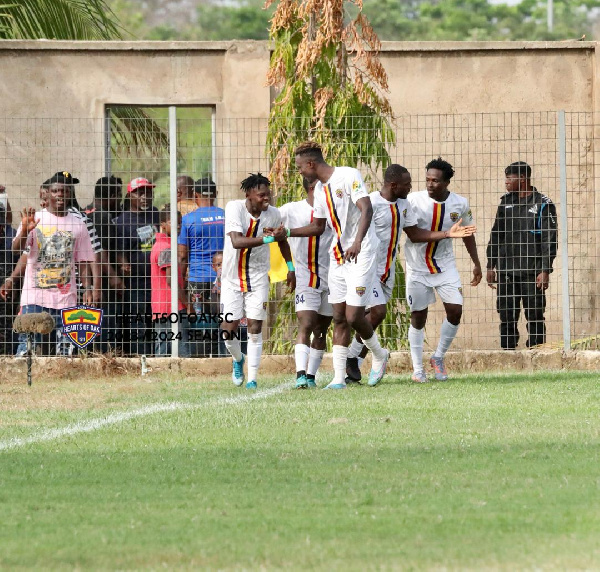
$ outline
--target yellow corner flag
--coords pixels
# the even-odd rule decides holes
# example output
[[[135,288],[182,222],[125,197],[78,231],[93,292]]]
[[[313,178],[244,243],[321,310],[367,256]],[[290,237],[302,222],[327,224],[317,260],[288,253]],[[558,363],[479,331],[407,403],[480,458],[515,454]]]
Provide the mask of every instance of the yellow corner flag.
[[[286,280],[288,271],[286,263],[281,253],[277,242],[269,243],[270,253],[270,269],[268,273],[271,283],[282,282]]]

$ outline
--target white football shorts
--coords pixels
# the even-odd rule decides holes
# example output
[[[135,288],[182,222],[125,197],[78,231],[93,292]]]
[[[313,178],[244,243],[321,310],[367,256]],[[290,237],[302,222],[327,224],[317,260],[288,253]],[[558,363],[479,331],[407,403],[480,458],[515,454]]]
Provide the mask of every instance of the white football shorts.
[[[462,286],[459,274],[455,268],[438,274],[428,274],[412,273],[407,275],[406,290],[406,295],[408,304],[411,311],[418,311],[423,310],[435,302],[436,298],[435,293],[436,291],[443,303],[462,305],[463,303]]]
[[[333,304],[345,302],[348,305],[358,307],[366,307],[371,297],[372,286],[375,280],[377,280],[376,273],[377,262],[374,253],[370,252],[365,253],[361,250],[356,262],[347,262],[342,265],[338,265],[332,261],[330,265],[328,280],[330,294],[329,295],[329,302]]]
[[[296,312],[305,311],[314,311],[323,316],[333,316],[333,309],[330,302],[328,300],[328,289],[317,289],[307,286],[300,289],[296,289],[295,294],[295,306]]]
[[[371,290],[371,297],[368,303],[367,308],[382,305],[386,305],[392,297],[393,287],[383,283],[379,280],[375,280],[373,286]]]
[[[223,284],[220,298],[221,308],[223,315],[230,313],[233,321],[239,320],[243,317],[254,320],[265,320],[267,316],[267,304],[269,296],[269,286],[258,287],[249,292],[242,292],[228,288]]]

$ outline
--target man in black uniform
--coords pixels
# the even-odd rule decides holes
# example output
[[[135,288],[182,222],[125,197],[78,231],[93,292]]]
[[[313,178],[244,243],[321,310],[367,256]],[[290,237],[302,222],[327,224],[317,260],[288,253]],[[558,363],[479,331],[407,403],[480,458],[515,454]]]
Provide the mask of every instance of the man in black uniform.
[[[526,345],[530,348],[544,343],[546,331],[544,320],[546,301],[545,295],[557,250],[557,232],[556,209],[552,201],[531,185],[531,167],[524,162],[520,161],[507,166],[505,184],[507,192],[500,201],[487,249],[487,283],[493,289],[498,284],[497,307],[500,317],[500,342],[503,349],[515,349],[519,339],[517,324],[522,303],[527,322],[528,340]]]

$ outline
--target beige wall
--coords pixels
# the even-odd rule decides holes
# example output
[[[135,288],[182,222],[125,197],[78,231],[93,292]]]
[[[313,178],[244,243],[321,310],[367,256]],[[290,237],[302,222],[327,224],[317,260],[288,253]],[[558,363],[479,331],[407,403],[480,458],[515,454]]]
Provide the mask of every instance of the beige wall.
[[[2,41],[0,45],[0,182],[7,184],[15,207],[35,202],[38,184],[59,169],[66,168],[81,176],[80,197],[84,203],[91,195],[93,181],[104,172],[103,116],[106,104],[173,105],[207,105],[215,107],[217,171],[215,175],[224,200],[237,196],[240,181],[249,171],[268,170],[263,148],[272,92],[264,85],[270,53],[266,42],[185,43],[181,42],[92,42]],[[397,118],[397,145],[391,151],[392,159],[406,165],[413,174],[415,189],[423,184],[425,159],[441,154],[458,168],[453,188],[471,200],[480,230],[478,238],[480,256],[485,266],[484,248],[502,188],[504,165],[518,159],[528,160],[534,167],[534,182],[559,204],[559,179],[556,143],[555,110],[594,112],[600,108],[600,99],[595,81],[599,61],[596,42],[439,43],[384,43],[381,57],[389,76],[389,98]],[[581,331],[575,336],[598,332],[596,293],[598,261],[595,179],[595,149],[585,133],[577,135],[576,147],[569,152],[569,212],[575,217],[568,236],[576,261],[573,268],[574,282],[579,285],[574,319]],[[498,331],[493,292],[483,284],[474,292],[466,291],[471,325],[459,343],[473,348],[482,330]],[[560,338],[561,324],[559,258],[552,280],[553,297],[549,302],[550,331],[554,339]],[[459,262],[465,283],[471,268],[459,244]],[[500,112],[533,112],[523,124]],[[437,327],[442,312],[434,312],[431,325]],[[476,114],[486,114],[483,125]]]

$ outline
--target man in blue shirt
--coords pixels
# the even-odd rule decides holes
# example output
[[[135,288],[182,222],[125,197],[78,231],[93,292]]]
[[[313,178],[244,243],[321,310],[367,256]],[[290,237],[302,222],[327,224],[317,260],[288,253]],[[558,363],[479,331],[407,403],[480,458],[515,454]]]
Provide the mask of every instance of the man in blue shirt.
[[[188,286],[190,305],[188,312],[192,314],[209,314],[211,310],[211,293],[217,275],[213,267],[212,261],[214,253],[223,251],[224,243],[224,230],[225,214],[223,209],[214,206],[217,190],[215,183],[209,178],[204,178],[196,181],[194,185],[194,198],[198,208],[183,217],[181,230],[178,240],[178,258],[184,277],[189,269]],[[209,339],[205,340],[200,336],[201,341],[197,344],[192,344],[193,353],[201,356],[218,355],[218,344]],[[197,323],[196,328],[204,330],[206,334],[210,335],[208,324]]]

